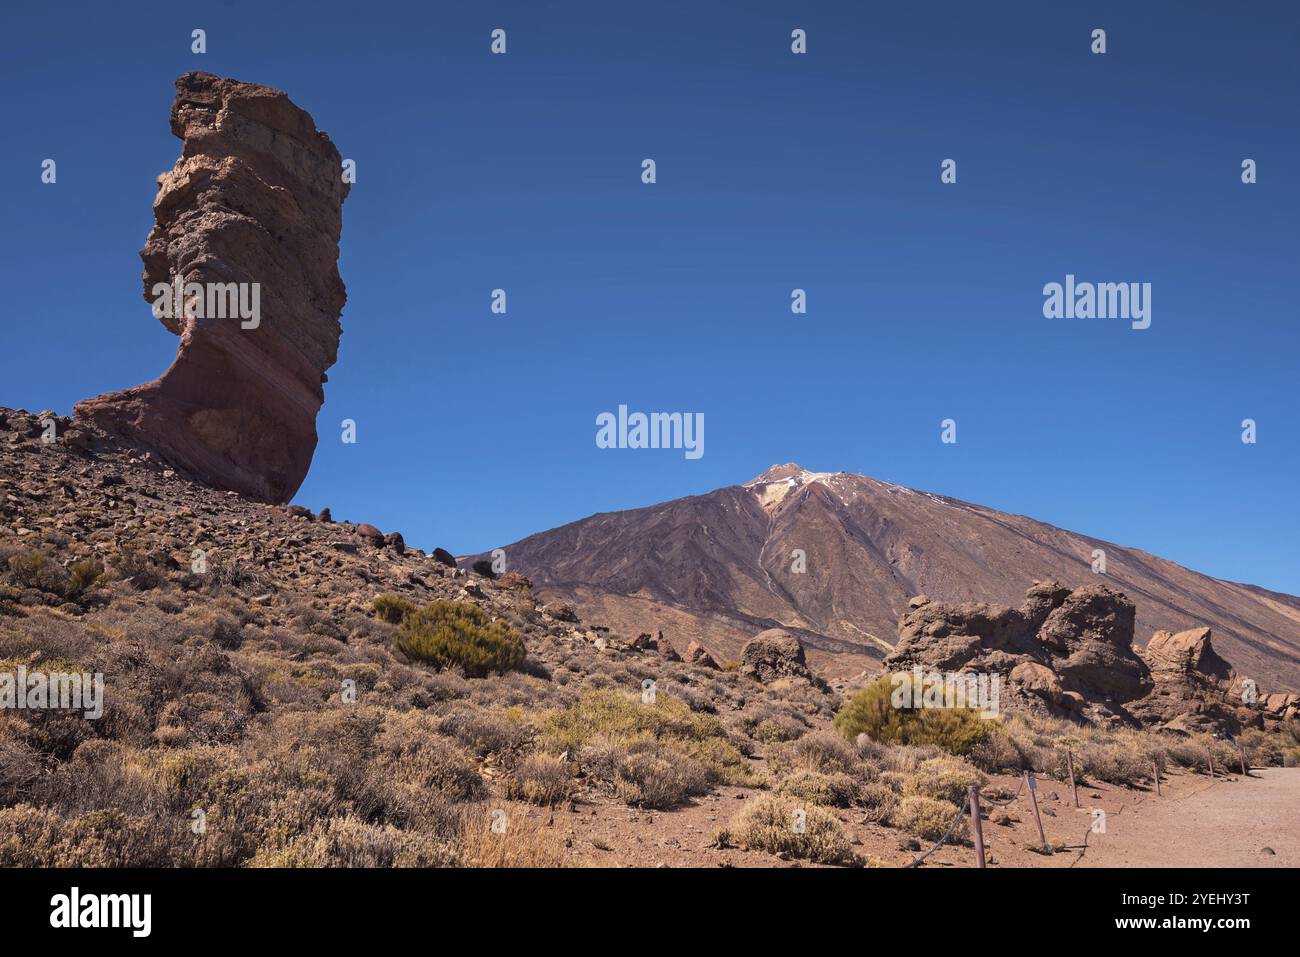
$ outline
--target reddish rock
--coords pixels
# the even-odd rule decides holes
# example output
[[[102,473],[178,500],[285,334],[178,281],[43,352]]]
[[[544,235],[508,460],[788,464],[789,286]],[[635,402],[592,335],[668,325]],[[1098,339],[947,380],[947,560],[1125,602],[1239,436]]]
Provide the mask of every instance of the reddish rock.
[[[686,662],[697,666],[716,670],[720,667],[714,658],[700,645],[695,641],[690,641],[685,656]]]
[[[394,531],[385,536],[384,543],[398,555],[404,554],[406,550],[404,539],[400,532]]]
[[[385,543],[385,536],[378,528],[368,523],[363,523],[355,527],[355,533],[371,545],[377,548],[383,547]]]
[[[557,621],[570,622],[578,622],[578,615],[573,604],[565,602],[545,604],[542,609]],[[649,635],[640,635],[641,639],[648,639]],[[639,646],[634,643],[634,647],[646,647]]]
[[[323,401],[324,372],[336,361],[345,291],[337,269],[342,204],[350,187],[342,182],[340,153],[309,116],[278,90],[203,73],[180,76],[171,115],[171,131],[184,142],[175,168],[159,177],[154,227],[142,252],[145,299],[153,305],[160,296],[155,287],[174,283],[243,284],[249,305],[254,282],[259,296],[255,329],[251,319],[161,315],[158,320],[181,341],[172,365],[156,381],[78,402],[73,415],[141,450],[151,451],[204,484],[275,504],[287,502],[303,482],[316,446],[315,419]]]
[[[431,556],[435,561],[447,567],[456,568],[456,561],[454,556],[446,550],[440,547],[435,547]]]
[[[675,649],[671,642],[664,638],[661,631],[656,641],[656,645],[659,656],[666,661],[675,662],[682,662],[682,657]]]
[[[806,662],[803,646],[795,636],[782,629],[772,628],[759,633],[745,645],[742,651],[741,672],[765,683],[785,678],[811,678]]]
[[[1156,631],[1142,653],[1154,672],[1169,671],[1187,674],[1194,672],[1215,681],[1231,680],[1233,670],[1214,650],[1211,643],[1211,629],[1206,626],[1175,633]]]

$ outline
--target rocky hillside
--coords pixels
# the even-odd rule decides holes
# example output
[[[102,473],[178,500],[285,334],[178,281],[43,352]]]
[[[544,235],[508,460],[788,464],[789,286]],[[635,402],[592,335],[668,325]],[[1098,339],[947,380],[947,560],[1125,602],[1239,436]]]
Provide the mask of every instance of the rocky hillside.
[[[1087,721],[1096,699],[1063,720],[1050,715],[1050,687],[1024,685],[1015,713],[977,726],[960,717],[961,741],[908,744],[830,726],[846,697],[810,671],[795,637],[773,629],[751,637],[728,670],[703,651],[585,625],[570,606],[539,603],[526,577],[456,569],[449,555],[408,548],[399,533],[206,488],[103,432],[53,415],[0,411],[0,866],[313,866],[480,865],[904,866],[958,822],[952,846],[938,847],[928,864],[971,864],[960,805],[969,785],[1011,806],[990,810],[985,844],[992,863],[1068,867],[1092,817],[1066,803],[1064,787],[1042,788],[1051,855],[1015,801],[1023,768],[1059,777],[1068,746],[1092,807],[1119,814],[1157,766],[1202,775],[1238,760],[1237,748],[1191,727],[1177,737]],[[993,609],[991,642],[1033,623],[1067,649],[1120,649],[1051,588],[1029,618]],[[8,700],[20,675],[101,674],[104,690],[101,715]],[[904,646],[925,658],[949,649],[952,630],[976,625],[968,611],[920,603]],[[980,664],[1013,665],[1018,654],[1053,667],[1066,693],[1084,670],[1067,667],[1074,655],[1036,651],[1018,631],[1014,647],[964,646]],[[1242,730],[1250,760],[1261,765],[1300,761],[1300,727]],[[1217,659],[1193,641],[1151,644],[1171,667],[1214,673]],[[486,667],[466,654],[488,646],[502,640],[520,652]],[[1167,707],[1197,706],[1187,695],[1170,693]]]
[[[799,636],[817,667],[831,675],[851,675],[892,651],[896,624],[913,596],[922,593],[937,601],[986,601],[1015,607],[1031,580],[1055,580],[1072,587],[1102,581],[1129,596],[1136,606],[1136,642],[1143,645],[1156,632],[1211,626],[1218,648],[1243,673],[1276,690],[1300,690],[1300,598],[1208,577],[1147,553],[988,508],[847,473],[815,473],[792,464],[775,466],[748,483],[641,509],[600,514],[505,545],[507,566],[531,576],[543,596],[572,601],[586,617],[624,631],[661,631],[675,645],[697,640],[719,658],[734,659],[744,641],[760,628],[782,627]],[[1105,577],[1091,571],[1097,548],[1105,552]]]

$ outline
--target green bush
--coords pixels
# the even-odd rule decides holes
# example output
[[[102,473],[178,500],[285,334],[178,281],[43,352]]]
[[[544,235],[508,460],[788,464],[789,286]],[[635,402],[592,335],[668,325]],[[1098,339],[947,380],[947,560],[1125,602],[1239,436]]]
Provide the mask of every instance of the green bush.
[[[84,560],[76,562],[71,566],[68,590],[69,597],[74,597],[82,595],[93,587],[103,575],[105,570],[103,564],[96,560]]]
[[[651,777],[692,778],[694,769],[658,751],[674,751],[707,771],[706,787],[719,782],[751,786],[756,780],[743,754],[732,741],[721,721],[714,716],[692,712],[682,700],[660,693],[653,703],[644,703],[635,695],[600,689],[586,693],[568,708],[548,713],[541,722],[539,746],[552,753],[568,752],[575,755],[592,745],[641,753],[647,740],[661,746],[654,756],[677,766],[670,775],[667,769],[644,761],[632,762],[638,772],[630,776],[639,788]],[[592,771],[597,778],[628,777],[621,759],[610,758],[604,771]]]
[[[886,674],[855,695],[834,717],[834,727],[846,740],[853,741],[863,732],[871,739],[884,744],[935,745],[953,754],[963,755],[998,732],[996,722],[983,718],[975,709],[952,707],[926,707],[898,708],[893,706],[894,676]],[[898,676],[905,681],[913,681],[911,674],[903,673]],[[920,689],[914,687],[913,701],[919,698]]]
[[[373,601],[372,606],[378,618],[391,624],[399,624],[409,614],[417,609],[416,605],[404,599],[391,595],[386,594],[376,597]]]
[[[462,668],[467,676],[478,677],[494,672],[504,672],[517,669],[523,664],[526,652],[523,640],[513,628],[501,621],[492,622],[481,608],[467,602],[435,601],[402,617],[396,641],[397,647],[411,659],[430,664],[440,669],[456,666]]]

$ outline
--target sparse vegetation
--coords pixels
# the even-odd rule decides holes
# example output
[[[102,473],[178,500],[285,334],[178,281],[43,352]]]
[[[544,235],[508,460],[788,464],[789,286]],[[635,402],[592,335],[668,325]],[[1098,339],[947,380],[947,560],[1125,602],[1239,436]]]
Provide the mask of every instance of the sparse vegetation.
[[[948,801],[914,794],[904,797],[890,813],[889,820],[895,826],[926,841],[937,841],[953,826],[959,806]],[[963,815],[953,828],[952,839],[965,839],[969,826],[967,816]]]
[[[470,603],[453,601],[435,601],[402,617],[396,643],[398,648],[411,659],[432,665],[439,669],[458,667],[471,677],[518,669],[524,662],[526,651],[520,635],[505,622],[491,620],[481,608]]]
[[[814,805],[808,807],[782,796],[764,795],[749,802],[731,821],[719,837],[719,844],[734,844],[743,848],[830,865],[852,865],[858,863],[841,825],[834,815]]]
[[[1211,754],[1218,770],[1236,770],[1236,745],[1211,738],[1085,727],[1030,714],[972,725],[948,711],[881,716],[855,697],[827,727],[838,696],[798,682],[759,683],[734,671],[705,669],[627,649],[614,634],[543,616],[519,581],[467,577],[409,550],[336,548],[347,536],[267,507],[161,479],[117,464],[127,477],[106,485],[122,512],[104,512],[103,496],[67,499],[57,492],[21,496],[26,534],[0,549],[0,668],[105,673],[104,718],[14,709],[0,710],[0,866],[549,866],[594,862],[650,864],[671,853],[700,853],[683,839],[682,821],[728,820],[716,862],[747,853],[835,864],[856,864],[848,829],[874,863],[902,864],[897,848],[947,828],[968,788],[1003,770],[1064,778],[1064,748],[1072,748],[1081,781],[1149,785],[1151,762],[1205,773]],[[1253,764],[1300,761],[1300,725],[1241,737]],[[604,810],[611,799],[639,809],[680,810],[682,816]],[[202,841],[189,830],[196,809],[207,815]],[[651,677],[659,689],[653,701],[642,702],[640,684]],[[190,562],[195,547],[206,552],[206,572]],[[792,828],[791,811],[803,811],[804,828]]]
[[[834,726],[843,737],[852,742],[860,733],[883,744],[936,745],[953,754],[964,755],[998,732],[996,722],[981,717],[977,710],[953,707],[897,708],[893,706],[894,678],[910,682],[914,678],[909,672],[896,676],[884,675],[854,696],[835,716]],[[920,689],[916,688],[915,698],[920,698]]]
[[[381,620],[395,625],[400,624],[407,615],[415,611],[417,607],[414,603],[391,595],[386,594],[375,597],[372,605],[377,617]]]
[[[569,764],[564,757],[541,753],[525,756],[515,767],[507,785],[507,796],[539,805],[554,806],[569,798],[573,790],[573,781]]]

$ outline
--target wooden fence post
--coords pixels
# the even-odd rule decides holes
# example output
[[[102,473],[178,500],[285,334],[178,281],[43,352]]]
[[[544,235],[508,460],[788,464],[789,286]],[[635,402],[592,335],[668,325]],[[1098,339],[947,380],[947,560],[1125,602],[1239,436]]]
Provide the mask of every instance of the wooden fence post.
[[[1152,759],[1153,771],[1153,775],[1157,796],[1161,796],[1161,790],[1160,773],[1157,759]]]
[[[969,802],[976,854],[977,854],[977,866],[982,869],[986,867],[981,817],[978,799],[978,792],[976,787],[972,786],[968,788]]]
[[[1049,854],[1053,853],[1046,839],[1040,814],[1036,794],[1036,782],[1029,771],[1024,771],[1025,780],[1029,793],[1032,808],[1035,818],[1043,847],[1044,853]]]
[[[1070,783],[1072,790],[1074,806],[1078,809],[1080,806],[1071,749],[1067,749],[1067,763]]]
[[[1215,775],[1214,767],[1213,754],[1212,750],[1207,751],[1209,766],[1209,773],[1211,778],[1214,779]]]
[[[1248,770],[1244,753],[1244,750],[1238,742],[1239,759],[1240,757],[1242,776],[1244,777],[1248,777]]]

